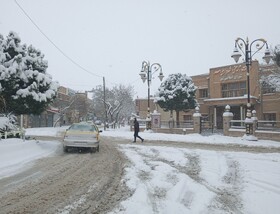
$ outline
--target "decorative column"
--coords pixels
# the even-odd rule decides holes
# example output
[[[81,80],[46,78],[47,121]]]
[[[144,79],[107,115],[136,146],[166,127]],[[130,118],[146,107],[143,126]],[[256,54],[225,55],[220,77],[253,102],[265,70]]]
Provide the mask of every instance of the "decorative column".
[[[151,120],[150,113],[148,113],[146,119],[146,129],[149,130],[152,128]]]
[[[259,139],[253,134],[255,134],[257,119],[255,116],[251,116],[251,111],[249,110],[251,109],[247,110],[247,116],[245,120],[246,134],[245,133],[242,139],[250,141],[256,141]],[[255,122],[255,129],[253,126]],[[254,109],[253,112],[256,113],[256,112]]]
[[[230,122],[233,118],[233,114],[234,113],[230,112],[230,107],[228,104],[225,108],[225,112],[223,114],[223,132],[225,136],[229,136]]]
[[[162,114],[158,113],[155,109],[153,113],[151,113],[152,127],[153,128],[160,128],[161,126],[161,115]]]
[[[201,133],[201,114],[199,112],[200,108],[199,110],[199,107],[196,107],[195,110],[196,111],[193,115],[194,129],[194,133]]]

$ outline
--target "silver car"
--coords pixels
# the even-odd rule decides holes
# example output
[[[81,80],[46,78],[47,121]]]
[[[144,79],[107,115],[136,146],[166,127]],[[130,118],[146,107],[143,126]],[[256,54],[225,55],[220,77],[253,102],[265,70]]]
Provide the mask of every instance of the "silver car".
[[[66,130],[63,141],[63,148],[64,152],[68,152],[68,150],[73,148],[77,148],[81,149],[82,148],[88,148],[92,152],[100,151],[99,150],[100,135],[99,133],[103,130],[99,130],[97,126],[93,123],[83,122],[80,123],[75,123],[73,124]]]

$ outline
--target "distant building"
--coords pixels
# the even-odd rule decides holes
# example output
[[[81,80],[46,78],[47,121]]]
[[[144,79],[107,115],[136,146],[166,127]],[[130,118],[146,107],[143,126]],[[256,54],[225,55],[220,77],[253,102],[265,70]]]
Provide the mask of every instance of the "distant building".
[[[58,89],[56,99],[49,106],[46,110],[39,115],[25,115],[22,117],[18,117],[18,122],[21,118],[23,119],[22,123],[24,128],[33,127],[47,127],[58,126],[69,125],[73,123],[88,119],[89,108],[92,101],[87,97],[87,92],[82,93],[75,92],[74,90],[61,86]]]

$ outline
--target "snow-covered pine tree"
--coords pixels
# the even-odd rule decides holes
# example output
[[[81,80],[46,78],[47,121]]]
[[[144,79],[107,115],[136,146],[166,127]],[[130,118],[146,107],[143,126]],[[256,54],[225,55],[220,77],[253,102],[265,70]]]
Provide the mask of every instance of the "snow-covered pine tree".
[[[268,65],[260,66],[260,83],[262,87],[263,90],[270,93],[280,92],[280,45],[276,45],[278,46],[275,46],[273,57],[273,63],[272,63]]]
[[[265,67],[260,67],[260,83],[262,87],[263,90],[267,92],[265,93],[271,93],[280,92],[280,67],[278,67],[275,63],[274,65],[264,66]]]
[[[158,90],[158,97],[156,97],[156,100],[159,106],[165,111],[175,111],[176,113],[176,121],[179,122],[179,112],[182,111],[189,111],[190,109],[194,109],[197,105],[197,100],[195,99],[195,95],[197,87],[193,83],[192,79],[185,74],[177,73],[178,74],[173,74],[169,75],[167,79],[162,83]]]
[[[274,53],[273,60],[278,67],[280,67],[280,45],[277,45],[274,50]]]
[[[46,72],[48,64],[40,50],[36,49],[31,45],[27,47],[24,43],[22,46],[20,37],[14,32],[10,32],[5,40],[1,34],[0,37],[0,95],[5,101],[5,106],[1,106],[1,110],[5,112],[12,112],[16,114],[39,114],[44,111],[50,102],[55,98],[58,86],[57,82],[52,81],[52,77],[48,74]]]

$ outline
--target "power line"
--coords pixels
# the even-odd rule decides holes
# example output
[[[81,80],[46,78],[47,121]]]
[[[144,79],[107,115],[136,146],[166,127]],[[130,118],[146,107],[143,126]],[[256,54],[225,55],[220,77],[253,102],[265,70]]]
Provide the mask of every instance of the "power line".
[[[20,9],[24,14],[31,22],[39,31],[58,51],[66,58],[82,70],[90,74],[98,77],[103,78],[103,76],[97,74],[90,71],[86,69],[75,61],[70,57],[60,48],[51,40],[33,20],[24,9],[17,1],[18,0],[14,0],[14,1]],[[132,84],[139,80],[141,78],[138,78],[136,79],[130,83],[128,84]],[[110,83],[114,85],[118,85],[119,84],[106,80]]]
[[[76,62],[63,51],[44,33],[41,29],[32,19],[19,3],[18,4],[17,0],[13,0],[25,15],[39,31],[57,50],[65,57],[75,65],[84,71],[90,74],[95,76],[100,77],[102,78],[103,76],[96,74],[86,69]]]

